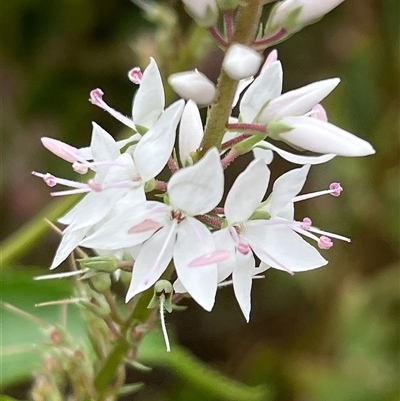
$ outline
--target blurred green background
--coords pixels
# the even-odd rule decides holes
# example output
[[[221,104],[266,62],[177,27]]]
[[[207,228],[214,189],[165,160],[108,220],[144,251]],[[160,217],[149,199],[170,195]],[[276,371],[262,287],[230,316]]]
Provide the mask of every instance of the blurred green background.
[[[331,262],[326,267],[292,277],[279,271],[268,271],[264,280],[257,280],[253,285],[251,322],[246,325],[230,288],[220,291],[214,310],[209,314],[190,301],[187,311],[168,316],[169,329],[180,345],[227,376],[250,385],[265,384],[270,390],[269,401],[394,401],[399,399],[399,119],[399,2],[395,0],[346,0],[338,9],[277,47],[284,69],[285,91],[321,79],[339,75],[342,83],[323,103],[332,122],[371,142],[377,151],[375,156],[356,159],[337,158],[327,164],[312,168],[306,191],[324,189],[333,181],[339,181],[345,190],[339,199],[327,197],[299,204],[297,217],[310,216],[318,227],[353,238],[351,244],[336,242],[334,247],[323,255]],[[121,132],[121,125],[87,101],[90,90],[99,87],[105,92],[105,99],[117,109],[128,115],[135,86],[126,79],[126,72],[135,65],[146,67],[149,56],[154,56],[167,74],[177,69],[177,50],[191,34],[193,27],[178,1],[159,2],[164,6],[169,5],[176,14],[162,13],[163,25],[150,19],[129,0],[3,0],[1,6],[2,44],[1,227],[2,249],[10,249],[10,242],[17,246],[18,254],[3,254],[1,280],[2,299],[53,322],[59,318],[57,308],[35,308],[34,303],[64,298],[71,292],[69,281],[32,282],[33,275],[46,272],[59,241],[57,235],[40,226],[37,241],[28,241],[22,248],[10,235],[16,231],[27,232],[26,223],[37,216],[47,205],[55,203],[42,181],[29,175],[32,170],[53,172],[60,176],[74,178],[70,168],[41,147],[40,136],[54,137],[79,147],[89,144],[92,119],[116,136]],[[46,336],[30,321],[1,309],[2,357],[2,392],[18,399],[26,399],[35,364],[40,363],[40,354],[32,349],[31,343],[46,341]],[[156,368],[152,373],[139,375],[148,385],[134,398],[138,400],[215,400],[219,399],[191,384],[173,366]],[[203,55],[201,46],[193,46],[182,62],[186,69],[197,67],[212,78],[216,78],[222,56],[211,46]],[[276,157],[272,166],[274,177],[292,167]],[[79,318],[75,310],[69,318],[70,329],[79,333]],[[232,179],[245,164],[239,162],[229,172]],[[136,373],[132,371],[131,380],[137,381]]]

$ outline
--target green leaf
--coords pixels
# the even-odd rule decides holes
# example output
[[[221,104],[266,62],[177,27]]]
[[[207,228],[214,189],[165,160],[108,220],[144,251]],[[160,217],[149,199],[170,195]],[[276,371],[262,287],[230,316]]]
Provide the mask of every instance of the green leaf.
[[[7,309],[2,304],[0,308],[2,343],[1,356],[2,374],[2,386],[8,386],[30,377],[35,370],[41,365],[41,348],[35,345],[51,342],[43,326],[20,314]],[[59,305],[55,306],[35,307],[36,303],[66,299],[72,295],[72,280],[59,280],[34,281],[33,277],[42,271],[35,269],[17,269],[2,272],[1,279],[1,300],[46,322],[50,325],[60,323],[61,315],[61,309]],[[68,306],[67,323],[68,331],[75,334],[84,333],[78,309],[71,305]]]

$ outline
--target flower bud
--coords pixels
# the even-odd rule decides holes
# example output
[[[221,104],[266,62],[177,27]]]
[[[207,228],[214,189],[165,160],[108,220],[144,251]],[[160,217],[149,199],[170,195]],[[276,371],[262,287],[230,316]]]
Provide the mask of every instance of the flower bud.
[[[207,27],[214,26],[217,21],[219,12],[216,0],[182,0],[188,13],[200,26]]]
[[[250,77],[256,74],[260,67],[262,60],[261,55],[250,47],[240,44],[233,44],[226,52],[222,66],[224,70],[228,75],[231,78],[235,80],[239,80]]]
[[[277,124],[273,121],[268,126],[269,135],[272,139],[281,140],[293,146],[318,153],[352,157],[371,155],[375,153],[373,147],[366,141],[330,123],[314,118],[302,116],[290,116],[278,120]],[[280,130],[269,129],[273,125],[280,125]],[[289,129],[285,131],[283,126],[287,126]]]
[[[192,99],[199,107],[208,105],[214,100],[216,92],[215,85],[203,74],[197,70],[191,71],[187,71],[169,75],[168,81],[174,91],[180,96],[185,99]]]
[[[303,27],[313,23],[320,19],[334,8],[345,0],[285,0],[276,4],[276,5],[271,12],[269,20],[266,27],[266,33],[272,33],[282,28],[286,29],[289,34],[295,33],[303,28]]]

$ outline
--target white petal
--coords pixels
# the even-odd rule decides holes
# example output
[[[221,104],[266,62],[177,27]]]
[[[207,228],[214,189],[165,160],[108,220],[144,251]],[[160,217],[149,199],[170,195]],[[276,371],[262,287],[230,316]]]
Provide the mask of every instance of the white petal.
[[[62,238],[51,265],[50,269],[53,269],[60,265],[73,251],[78,245],[89,229],[91,227],[87,227],[75,230],[68,227],[66,230],[64,230]]]
[[[300,168],[291,170],[278,178],[274,183],[271,198],[270,214],[273,216],[278,215],[280,211],[286,207],[301,190],[303,187],[308,173],[311,165],[306,165]]]
[[[272,267],[280,270],[296,272],[311,270],[327,264],[327,262],[316,249],[285,225],[252,225],[250,221],[246,226],[245,230],[241,233],[242,237],[246,240],[261,261]]]
[[[120,190],[112,189],[101,192],[92,192],[88,194],[64,216],[58,220],[63,224],[73,224],[75,229],[91,226],[97,223],[106,216],[120,197]]]
[[[203,128],[202,121],[200,115],[199,110],[196,104],[193,100],[189,100],[186,105],[183,112],[180,124],[179,131],[179,154],[182,165],[185,166],[188,161],[192,164],[191,161],[190,153],[196,151],[200,144],[203,137]]]
[[[176,227],[171,224],[164,227],[156,233],[147,241],[143,245],[134,265],[132,278],[126,297],[126,302],[127,302],[136,295],[151,287],[160,277],[167,267],[171,260],[175,243],[176,232],[175,229]]]
[[[305,156],[291,153],[281,149],[275,146],[270,143],[265,141],[260,141],[257,145],[253,150],[255,157],[264,157],[260,151],[266,151],[264,148],[270,149],[278,153],[281,157],[290,162],[296,164],[307,164],[312,165],[321,164],[326,162],[332,159],[337,155],[333,154],[327,154],[316,156]]]
[[[255,262],[252,252],[250,252],[245,255],[238,253],[237,256],[237,264],[232,274],[234,292],[237,300],[247,322],[249,322],[249,319],[251,307],[251,291],[253,275],[254,274]]]
[[[153,203],[135,206],[135,204],[130,205],[132,210],[122,210],[116,215],[114,217],[103,224],[90,235],[81,242],[80,245],[91,248],[97,248],[107,250],[111,250],[130,247],[140,244],[147,240],[158,228],[155,227],[151,229],[136,233],[130,233],[129,230],[133,227],[138,225],[146,219],[151,219],[151,206],[157,207],[156,202]]]
[[[134,160],[141,177],[144,182],[148,181],[157,176],[162,171],[171,155],[175,139],[177,126],[183,110],[184,104],[184,100],[179,100],[168,107],[159,119],[149,131],[144,136],[136,147],[134,153]]]
[[[223,195],[224,183],[224,179],[223,172],[218,151],[213,147],[199,162],[192,166],[181,169],[172,176],[168,184],[168,192],[171,206],[175,209],[181,210],[192,216],[203,214],[208,212],[217,206]]]
[[[248,77],[250,78],[241,79],[238,83],[237,89],[235,95],[232,106],[233,109],[236,105],[242,92],[254,81],[254,78],[252,77]]]
[[[243,121],[248,122],[253,122],[260,111],[267,103],[281,94],[283,76],[282,67],[280,61],[276,61],[263,73],[260,74],[244,94],[240,104],[240,114]]]
[[[96,162],[108,161],[112,161],[116,159],[120,154],[119,149],[113,137],[97,124],[93,122],[92,124],[93,126],[91,144],[90,146],[93,159]],[[109,166],[105,165],[96,166],[97,175],[96,176],[96,181],[101,183],[104,177],[108,170]]]
[[[158,67],[154,59],[150,57],[150,63],[144,71],[141,83],[137,91],[133,101],[132,116],[135,125],[139,125],[147,128],[151,128],[160,116],[163,111],[165,106],[164,91],[162,80]]]
[[[212,234],[214,238],[216,248],[225,250],[229,251],[231,255],[230,258],[222,262],[218,263],[218,282],[225,280],[232,272],[236,264],[236,248],[235,243],[229,231],[229,227],[216,231]]]
[[[302,115],[309,111],[318,103],[328,95],[340,82],[339,78],[333,78],[312,83],[295,90],[290,91],[276,98],[270,102],[261,114],[257,121],[261,123],[267,123],[274,119],[286,116],[295,115]]]
[[[279,134],[279,139],[283,140],[288,143],[304,149],[319,153],[329,153],[344,156],[353,157],[370,155],[375,153],[373,147],[366,141],[330,123],[313,118],[301,116],[299,117],[286,117],[281,120],[283,124],[293,127],[290,131]]]
[[[269,182],[270,172],[263,160],[259,159],[252,161],[244,171],[238,176],[228,194],[225,204],[225,213],[227,220],[230,225],[247,221],[261,202],[266,191]]]
[[[197,267],[189,267],[189,264],[192,260],[209,253],[215,250],[215,244],[212,236],[209,230],[201,223],[192,217],[188,217],[177,226],[177,238],[174,253],[174,262],[178,276],[182,284],[197,303],[202,306],[205,310],[210,311],[214,305],[217,288],[217,265],[213,264]]]
[[[273,154],[272,150],[266,149],[263,147],[259,147],[257,146],[253,148],[253,154],[255,159],[261,159],[263,160],[265,164],[269,164],[272,162],[273,158]],[[262,144],[265,142],[263,141],[260,143]]]

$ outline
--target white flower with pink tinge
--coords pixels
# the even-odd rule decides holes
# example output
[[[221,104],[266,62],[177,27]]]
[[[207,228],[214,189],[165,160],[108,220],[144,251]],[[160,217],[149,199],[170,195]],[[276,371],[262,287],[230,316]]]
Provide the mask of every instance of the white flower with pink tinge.
[[[176,271],[180,281],[195,301],[208,311],[213,308],[217,286],[217,259],[209,258],[201,265],[191,266],[192,261],[203,255],[221,255],[216,249],[212,235],[208,228],[194,217],[208,212],[217,206],[223,195],[224,179],[218,151],[214,147],[195,165],[180,170],[171,177],[167,189],[168,193],[169,205],[159,203],[143,218],[143,222],[131,228],[126,234],[132,237],[133,242],[136,235],[142,236],[144,230],[156,231],[148,240],[144,242],[134,265],[132,280],[126,297],[126,301],[149,288],[158,280],[173,258]],[[226,257],[226,252],[222,252],[222,256]]]
[[[281,63],[277,60],[268,65],[254,81],[244,94],[240,103],[240,113],[239,120],[244,123],[265,125],[268,137],[279,141],[283,141],[294,147],[323,154],[319,156],[305,156],[293,154],[280,149],[266,141],[260,142],[257,146],[275,151],[288,161],[299,164],[316,164],[325,162],[331,159],[336,155],[343,156],[365,156],[375,153],[373,147],[367,142],[346,131],[335,126],[327,121],[326,114],[318,104],[341,82],[338,78],[328,79],[312,83],[303,87],[281,94],[283,75]]]
[[[152,57],[149,64],[142,74],[139,68],[132,69],[128,74],[129,79],[136,84],[140,84],[133,100],[132,113],[132,118],[127,117],[110,107],[103,99],[104,92],[100,89],[94,89],[90,94],[90,102],[106,111],[119,121],[128,127],[142,134],[152,127],[160,117],[164,111],[165,103],[165,97],[163,84],[159,70],[155,61]]]
[[[219,282],[224,281],[231,273],[235,295],[247,322],[249,318],[251,305],[250,297],[252,281],[255,274],[262,272],[262,269],[256,269],[253,253],[263,262],[268,266],[287,271],[292,274],[296,271],[303,271],[317,268],[327,263],[317,250],[305,241],[289,227],[282,225],[269,224],[269,220],[256,215],[267,189],[270,172],[262,160],[254,160],[237,178],[227,196],[224,210],[227,222],[227,227],[213,234],[218,248],[228,250],[231,255],[230,259],[219,263]]]

